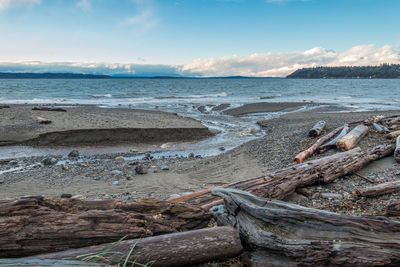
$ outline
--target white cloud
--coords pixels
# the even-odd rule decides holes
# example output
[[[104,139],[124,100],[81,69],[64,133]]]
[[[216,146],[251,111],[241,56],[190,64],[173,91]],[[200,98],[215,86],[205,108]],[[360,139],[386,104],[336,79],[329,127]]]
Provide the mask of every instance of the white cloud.
[[[76,6],[81,9],[85,11],[87,11],[91,10],[92,4],[90,0],[80,0],[76,2]]]
[[[365,45],[363,46],[356,46],[342,53],[338,53],[318,47],[305,51],[300,52],[278,53],[255,54],[241,57],[235,55],[228,57],[205,59],[198,59],[182,66],[181,71],[186,74],[192,74],[200,76],[231,76],[235,75],[248,76],[273,77],[283,77],[300,68],[320,66],[354,66],[377,65],[384,63],[400,63],[400,52],[392,47],[387,45],[376,49],[373,45]]]
[[[157,24],[157,18],[153,1],[149,0],[131,0],[137,7],[139,11],[138,12],[138,13],[132,16],[127,18],[124,20],[124,24],[127,25],[131,26],[133,30],[137,33],[143,33],[156,26]]]
[[[41,0],[0,0],[0,10],[3,9],[15,7],[24,7],[28,6],[29,7],[41,3]]]
[[[378,65],[383,63],[400,64],[400,51],[388,45],[378,48],[373,45],[354,46],[343,52],[339,53],[318,47],[303,51],[280,53],[255,54],[241,57],[235,55],[227,57],[204,59],[198,59],[183,65],[132,64],[93,62],[56,62],[50,63],[34,61],[14,63],[0,62],[0,72],[67,72],[97,74],[127,74],[143,76],[197,76],[201,77],[214,76],[239,76],[276,77],[284,77],[300,68],[322,66],[355,66]]]

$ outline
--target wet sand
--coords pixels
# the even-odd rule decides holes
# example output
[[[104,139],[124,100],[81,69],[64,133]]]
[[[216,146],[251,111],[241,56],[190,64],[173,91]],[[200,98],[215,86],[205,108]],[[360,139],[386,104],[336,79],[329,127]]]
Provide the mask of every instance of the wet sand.
[[[67,112],[32,110],[32,105],[11,105],[10,108],[0,109],[0,145],[20,144],[37,145],[65,145],[100,144],[135,143],[145,143],[187,141],[197,140],[211,136],[211,132],[198,121],[188,118],[184,118],[170,113],[129,109],[103,108],[92,106],[75,106],[63,107]],[[52,122],[48,124],[41,124],[37,121],[37,117],[48,119]]]
[[[225,110],[224,113],[228,115],[235,116],[240,116],[255,113],[280,112],[288,112],[296,110],[304,106],[309,106],[318,105],[313,103],[305,102],[277,102],[279,103],[271,102],[263,102],[259,103],[251,103],[235,108]]]

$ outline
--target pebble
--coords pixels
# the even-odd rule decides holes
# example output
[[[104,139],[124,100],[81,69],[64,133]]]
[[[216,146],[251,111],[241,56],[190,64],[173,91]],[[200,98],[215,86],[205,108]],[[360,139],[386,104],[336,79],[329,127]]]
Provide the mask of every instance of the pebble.
[[[43,158],[42,163],[46,166],[54,165],[59,161],[56,158],[52,157],[48,157],[44,159]]]
[[[160,170],[169,170],[169,166],[167,165],[162,165],[158,168],[160,168]]]
[[[225,147],[219,147],[220,152],[221,151],[225,151]]]
[[[121,156],[119,156],[115,158],[115,161],[121,163],[125,162],[125,158]]]
[[[113,180],[112,185],[116,185],[114,186],[119,185],[119,181],[114,181]]]
[[[72,198],[72,194],[64,193],[59,197],[64,198]]]
[[[68,170],[69,169],[68,166],[67,166],[63,164],[61,166],[62,171],[63,170]]]
[[[329,199],[341,199],[344,197],[340,194],[336,193],[322,193],[320,194],[322,198]]]
[[[114,175],[121,175],[124,173],[122,171],[118,170],[115,170],[111,171],[111,174]]]
[[[73,150],[68,154],[68,158],[78,158],[79,156],[79,151],[77,150]]]
[[[144,175],[142,174],[147,174],[148,172],[148,168],[141,165],[138,165],[135,169],[136,173],[139,174]]]

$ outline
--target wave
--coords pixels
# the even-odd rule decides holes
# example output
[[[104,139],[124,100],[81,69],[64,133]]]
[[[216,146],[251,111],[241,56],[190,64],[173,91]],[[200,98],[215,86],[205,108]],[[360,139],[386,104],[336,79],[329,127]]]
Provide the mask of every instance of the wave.
[[[93,94],[95,95],[90,95],[90,97],[95,98],[110,98],[113,96],[110,94],[102,94],[104,95],[100,94]]]
[[[156,97],[156,99],[184,99],[197,98],[201,98],[224,97],[228,96],[228,93],[224,92],[220,93],[214,94],[207,94],[195,95],[179,96],[175,95],[169,96],[164,96]]]

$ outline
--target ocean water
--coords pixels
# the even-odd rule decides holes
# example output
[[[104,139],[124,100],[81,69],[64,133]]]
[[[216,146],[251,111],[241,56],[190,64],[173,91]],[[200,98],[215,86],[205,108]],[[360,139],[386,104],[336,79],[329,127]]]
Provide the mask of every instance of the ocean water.
[[[354,111],[399,109],[400,99],[400,80],[366,79],[237,79],[113,79],[107,80],[65,79],[1,79],[0,84],[0,104],[7,104],[25,103],[34,104],[55,104],[59,106],[70,104],[93,104],[104,108],[115,107],[122,107],[135,108],[173,112],[199,120],[217,134],[212,138],[195,143],[177,144],[164,144],[155,148],[140,148],[144,151],[148,149],[160,151],[160,155],[173,154],[185,155],[192,152],[206,156],[221,153],[220,146],[228,150],[243,143],[266,134],[255,124],[259,120],[277,117],[283,113],[268,113],[251,115],[238,118],[225,115],[219,110],[212,109],[219,104],[229,103],[231,109],[247,103],[264,102],[310,102],[336,104],[347,107]],[[34,149],[25,149],[18,154],[18,149],[12,148],[6,149],[2,148],[4,155],[15,151],[13,156],[40,153]],[[44,153],[55,153],[60,150],[48,150]],[[87,153],[97,153],[89,149]]]

